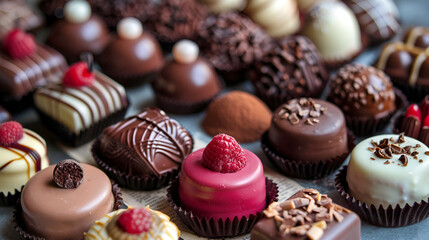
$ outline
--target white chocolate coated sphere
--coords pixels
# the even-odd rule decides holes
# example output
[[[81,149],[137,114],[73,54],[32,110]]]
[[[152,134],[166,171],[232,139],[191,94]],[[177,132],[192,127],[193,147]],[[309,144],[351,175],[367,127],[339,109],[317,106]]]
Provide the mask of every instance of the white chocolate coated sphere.
[[[197,60],[199,53],[199,49],[198,45],[194,42],[190,40],[181,40],[175,44],[172,51],[173,56],[175,61],[180,62],[178,63],[189,64],[194,62]]]
[[[64,7],[64,16],[67,21],[74,23],[82,23],[88,21],[91,16],[92,13],[90,4],[86,1],[82,0],[74,0],[66,3]]]
[[[129,40],[135,39],[141,36],[143,32],[143,27],[141,21],[136,18],[132,17],[128,17],[123,19],[118,23],[117,29],[117,33],[120,38],[125,39],[131,39]]]

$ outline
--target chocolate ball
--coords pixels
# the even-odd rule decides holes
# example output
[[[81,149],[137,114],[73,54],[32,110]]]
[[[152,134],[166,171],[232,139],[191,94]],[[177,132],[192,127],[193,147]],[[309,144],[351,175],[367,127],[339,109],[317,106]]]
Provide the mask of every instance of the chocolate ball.
[[[318,50],[308,38],[300,36],[292,36],[284,39],[278,42],[276,46],[259,62],[255,66],[250,76],[255,89],[256,96],[258,96],[273,109],[290,99],[301,97],[318,97],[322,92],[327,82],[329,77],[325,68],[321,62]]]

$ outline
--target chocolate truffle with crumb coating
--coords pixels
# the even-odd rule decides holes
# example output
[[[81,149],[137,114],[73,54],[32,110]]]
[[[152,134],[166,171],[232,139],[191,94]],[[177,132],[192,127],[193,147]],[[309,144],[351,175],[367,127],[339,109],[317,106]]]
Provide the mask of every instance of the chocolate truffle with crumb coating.
[[[187,114],[203,110],[207,105],[222,89],[222,85],[212,65],[200,56],[199,58],[199,48],[197,44],[189,40],[181,40],[174,45],[172,55],[166,62],[153,82],[152,85],[156,98],[157,103],[159,107],[167,112],[179,114]]]
[[[255,66],[251,73],[250,77],[255,88],[255,93],[269,106],[274,109],[285,102],[290,99],[301,97],[319,97],[328,81],[329,76],[324,66],[321,61],[319,53],[315,46],[308,38],[301,36],[291,36],[278,41],[276,46],[259,62]]]
[[[388,122],[377,122],[390,119],[391,115],[396,111],[395,94],[391,81],[387,75],[374,67],[357,64],[352,64],[342,67],[332,81],[328,99],[339,107],[344,113],[346,117],[348,126],[358,135],[364,135],[381,129]],[[368,123],[362,125],[362,121],[372,121],[374,125]]]

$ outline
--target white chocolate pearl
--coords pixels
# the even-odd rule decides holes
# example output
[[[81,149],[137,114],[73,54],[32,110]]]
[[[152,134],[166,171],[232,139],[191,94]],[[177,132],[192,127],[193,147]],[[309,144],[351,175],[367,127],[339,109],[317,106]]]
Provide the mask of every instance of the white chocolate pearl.
[[[73,23],[82,23],[88,21],[91,16],[91,8],[90,4],[86,1],[82,0],[74,0],[66,3],[64,7],[64,15],[66,20]]]
[[[132,17],[128,17],[123,19],[118,23],[117,29],[117,33],[120,38],[125,39],[131,39],[129,40],[135,39],[141,36],[143,32],[143,27],[141,23],[137,18]]]
[[[198,45],[194,42],[190,40],[181,40],[175,44],[172,50],[172,54],[174,58],[174,60],[180,63],[187,64],[195,62],[198,57],[199,53],[199,49]]]

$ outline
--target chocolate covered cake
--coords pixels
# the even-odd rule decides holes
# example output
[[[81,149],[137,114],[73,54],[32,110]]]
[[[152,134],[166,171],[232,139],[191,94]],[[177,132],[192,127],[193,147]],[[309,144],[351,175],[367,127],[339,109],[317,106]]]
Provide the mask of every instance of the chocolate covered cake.
[[[429,29],[424,27],[416,27],[409,30],[403,42],[396,42],[385,44],[375,64],[375,67],[385,72],[391,79],[395,86],[402,90],[409,100],[416,101],[421,101],[429,90],[429,76],[427,71],[429,64],[429,55],[426,50],[429,45],[429,40],[427,40],[429,35]]]
[[[87,164],[80,164],[74,161],[66,160],[67,162],[62,161],[43,170],[30,179],[22,191],[21,200],[15,213],[15,220],[17,224],[17,230],[23,236],[36,238],[53,239],[67,239],[80,240],[93,224],[97,220],[106,214],[117,209],[122,203],[120,191],[117,186],[113,186],[109,179],[102,171],[95,167]],[[72,187],[67,187],[63,185],[65,181],[69,181],[75,185]],[[77,181],[81,181],[80,185]]]
[[[328,99],[339,107],[345,114],[348,127],[358,135],[369,135],[381,130],[385,127],[393,114],[400,104],[396,104],[396,95],[389,77],[383,72],[373,67],[357,64],[351,64],[345,66],[339,70],[337,74],[332,80]]]
[[[193,141],[191,135],[175,120],[169,118],[164,111],[154,108],[148,108],[144,112],[126,119],[105,129],[98,140],[94,143],[93,150],[93,155],[98,164],[113,178],[120,184],[129,188],[136,189],[155,189],[167,185],[171,179],[177,175],[180,166],[183,160],[192,151]]]
[[[219,79],[217,74],[211,64],[201,57],[199,57],[199,47],[193,42],[189,40],[181,40],[174,45],[172,53],[172,57],[168,58],[156,77],[152,83],[152,87],[154,91],[157,103],[161,109],[171,113],[182,114],[187,114],[197,112],[203,110],[210,102],[222,89],[222,84]]]
[[[321,178],[331,173],[342,164],[349,152],[349,141],[354,141],[348,138],[345,117],[339,108],[332,104],[323,100],[315,99],[300,98],[291,100],[277,108],[273,115],[272,121],[270,127],[262,139],[263,149],[267,155],[277,166],[282,171],[289,176],[304,178]]]
[[[119,82],[125,86],[137,86],[147,81],[153,80],[153,77],[163,64],[163,54],[159,44],[150,33],[145,32],[139,19],[131,17],[122,19],[118,24],[117,29],[117,36],[107,45],[98,58],[98,62],[104,73]]]
[[[66,69],[67,65],[63,56],[53,49],[45,45],[36,43],[33,36],[26,33],[18,29],[12,29],[2,42],[3,47],[0,51],[0,105],[12,112],[17,112],[31,105],[32,103],[32,92],[38,87],[45,85],[50,82],[57,82]]]
[[[251,240],[304,240],[308,239],[315,240],[359,240],[361,236],[360,232],[361,226],[359,217],[354,213],[347,209],[332,202],[332,199],[314,189],[303,189],[284,202],[273,202],[264,212],[265,218],[258,222],[253,228],[251,232]]]
[[[97,70],[91,71],[91,63],[79,62],[70,66],[70,67],[64,75],[61,83],[53,83],[38,89],[34,95],[34,104],[44,125],[48,127],[51,131],[55,131],[63,142],[73,146],[79,146],[93,139],[99,135],[104,128],[122,119],[129,105],[125,89],[119,84]]]
[[[322,62],[318,51],[312,42],[308,38],[300,36],[294,36],[280,39],[274,48],[263,57],[261,61],[257,62],[251,72],[250,78],[255,88],[255,92],[270,108],[275,109],[282,104],[291,99],[301,97],[319,97],[327,83],[329,76]]]
[[[91,7],[87,1],[83,0],[74,0],[66,3],[64,7],[64,18],[55,22],[50,29],[46,42],[50,46],[62,53],[69,62],[74,62],[79,61],[81,52],[89,52],[95,55],[99,55],[111,39],[109,32],[105,23],[100,17],[92,13]]]

